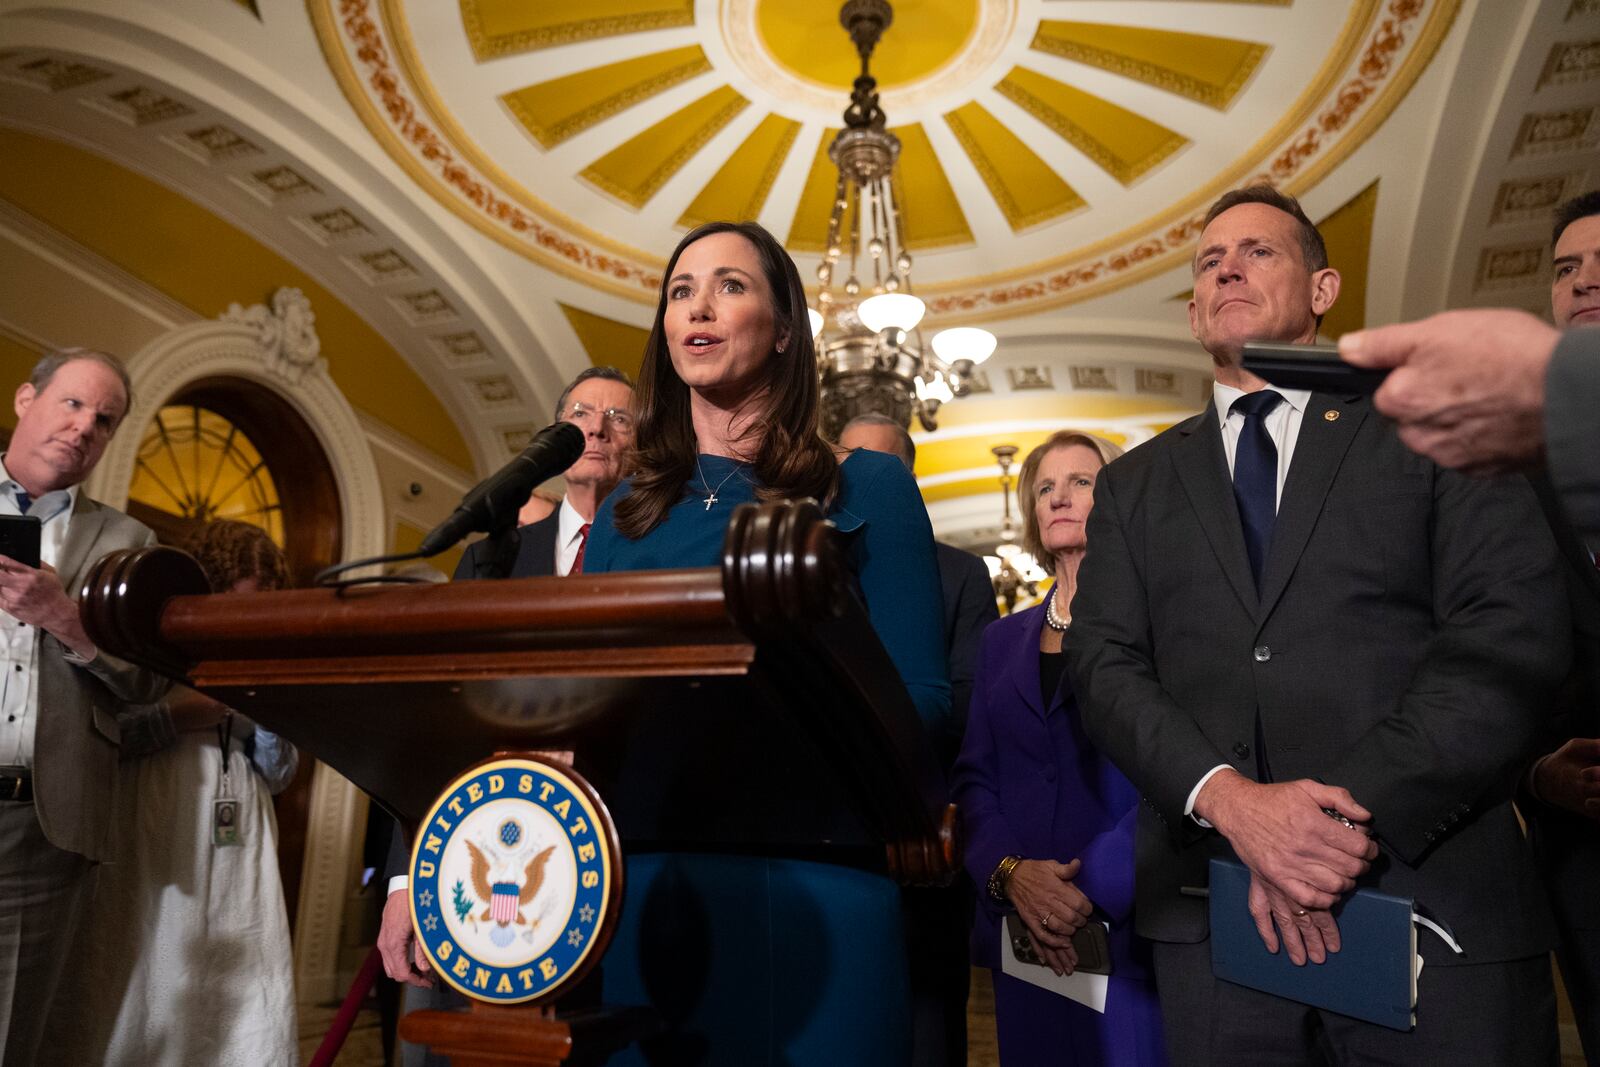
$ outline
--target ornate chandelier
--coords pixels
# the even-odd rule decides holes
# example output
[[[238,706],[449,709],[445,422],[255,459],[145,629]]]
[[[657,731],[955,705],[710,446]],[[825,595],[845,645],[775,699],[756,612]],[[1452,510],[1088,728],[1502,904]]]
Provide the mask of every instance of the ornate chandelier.
[[[817,273],[820,288],[810,321],[817,340],[823,398],[823,434],[835,441],[847,421],[867,412],[887,415],[909,428],[913,413],[926,431],[936,429],[939,405],[967,393],[974,368],[993,353],[997,340],[986,330],[968,327],[943,330],[925,347],[920,328],[926,305],[911,292],[912,257],[905,246],[895,174],[901,142],[888,130],[869,65],[871,54],[894,15],[889,0],[846,0],[839,15],[862,61],[841,130],[828,151],[839,172],[829,223],[825,254]]]

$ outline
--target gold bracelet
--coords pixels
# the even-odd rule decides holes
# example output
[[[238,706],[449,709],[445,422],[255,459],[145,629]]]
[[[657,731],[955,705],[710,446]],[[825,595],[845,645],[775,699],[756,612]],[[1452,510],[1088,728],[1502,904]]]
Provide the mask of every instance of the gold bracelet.
[[[991,899],[1000,904],[1009,904],[1006,894],[1006,888],[1010,878],[1015,869],[1022,861],[1022,857],[1015,855],[1008,855],[999,862],[989,878],[986,889]]]

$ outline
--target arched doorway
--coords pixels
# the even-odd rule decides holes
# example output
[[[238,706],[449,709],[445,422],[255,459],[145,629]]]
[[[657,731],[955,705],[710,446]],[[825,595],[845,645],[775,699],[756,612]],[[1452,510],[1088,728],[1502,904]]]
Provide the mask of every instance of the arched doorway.
[[[262,527],[286,554],[291,585],[308,585],[317,571],[339,559],[341,511],[333,468],[308,423],[288,401],[268,387],[245,378],[221,375],[197,380],[179,390],[146,424],[139,445],[125,511],[154,530],[163,543],[182,546],[201,525],[222,518]],[[278,825],[279,866],[291,930],[297,917],[315,765],[306,758],[291,785],[273,798]]]
[[[128,512],[154,529],[164,542],[180,543],[197,524],[227,517],[261,526],[287,554],[292,585],[308,585],[316,571],[339,560],[342,514],[334,471],[309,424],[291,404],[273,390],[246,378],[219,376],[200,379],[182,388],[159,410],[144,429],[129,490]]]

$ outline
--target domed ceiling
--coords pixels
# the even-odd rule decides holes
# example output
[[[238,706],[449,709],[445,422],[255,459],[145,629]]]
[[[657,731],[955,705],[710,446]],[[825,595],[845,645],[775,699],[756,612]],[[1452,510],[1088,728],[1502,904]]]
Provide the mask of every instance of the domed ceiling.
[[[1426,66],[1456,12],[1458,0],[901,0],[872,60],[890,126],[904,145],[897,178],[917,290],[939,322],[1035,312],[1103,293],[1171,267],[1188,253],[1205,206],[1219,191],[1259,177],[1295,192],[1308,188],[1359,145],[1386,117]],[[430,193],[471,224],[541,265],[640,302],[653,302],[663,260],[685,228],[717,218],[758,218],[805,262],[821,250],[836,174],[826,150],[840,124],[858,62],[833,0],[458,0],[309,0],[314,22],[332,70],[373,134]]]

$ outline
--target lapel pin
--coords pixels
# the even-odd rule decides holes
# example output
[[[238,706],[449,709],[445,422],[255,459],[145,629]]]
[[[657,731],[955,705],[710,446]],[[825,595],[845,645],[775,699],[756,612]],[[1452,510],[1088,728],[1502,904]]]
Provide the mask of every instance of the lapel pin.
[[[1330,409],[1324,412],[1323,416],[1325,420],[1331,423],[1338,420],[1340,416],[1339,411]]]

